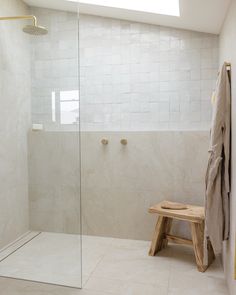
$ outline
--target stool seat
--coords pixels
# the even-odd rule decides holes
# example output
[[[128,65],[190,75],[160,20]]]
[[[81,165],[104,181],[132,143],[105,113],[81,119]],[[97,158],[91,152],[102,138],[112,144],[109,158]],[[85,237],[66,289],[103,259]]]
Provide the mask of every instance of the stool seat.
[[[198,223],[202,223],[205,219],[204,207],[190,205],[186,205],[187,209],[180,209],[176,210],[172,209],[164,209],[163,210],[162,205],[166,204],[166,200],[162,202],[153,206],[149,208],[149,213],[156,213],[160,215],[160,216],[164,216],[177,219],[179,220],[183,220]],[[178,203],[168,202],[169,204],[173,203],[174,205],[178,204],[181,205],[181,203]]]
[[[215,257],[211,243],[208,241],[207,247],[208,253],[208,265],[204,265],[204,235],[205,213],[204,207],[195,206],[191,205],[187,205],[179,203],[175,203],[167,201],[164,201],[149,208],[149,213],[155,213],[159,215],[156,225],[149,253],[150,256],[155,256],[156,253],[167,247],[169,241],[174,243],[181,244],[189,245],[193,246],[194,251],[196,260],[197,267],[200,272],[204,272],[208,267],[214,259]],[[170,234],[173,219],[189,222],[191,229],[192,240]]]

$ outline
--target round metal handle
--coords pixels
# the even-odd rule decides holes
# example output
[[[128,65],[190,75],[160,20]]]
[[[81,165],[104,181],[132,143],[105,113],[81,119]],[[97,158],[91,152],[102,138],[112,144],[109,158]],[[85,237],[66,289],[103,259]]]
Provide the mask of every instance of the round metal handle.
[[[127,139],[121,139],[120,142],[122,145],[127,145],[128,142]]]
[[[108,145],[109,142],[108,139],[104,138],[101,140],[101,143],[104,145]]]

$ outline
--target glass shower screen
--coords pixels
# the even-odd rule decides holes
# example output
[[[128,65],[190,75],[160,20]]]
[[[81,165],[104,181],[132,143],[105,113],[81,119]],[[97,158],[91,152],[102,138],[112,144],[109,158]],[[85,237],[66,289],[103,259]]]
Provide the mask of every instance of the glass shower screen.
[[[31,89],[26,89],[27,93],[31,93],[31,125],[28,132],[28,170],[29,230],[14,245],[12,253],[0,260],[0,275],[14,278],[78,288],[82,287],[81,240],[81,209],[80,186],[80,158],[79,73],[78,27],[79,25],[77,4],[73,3],[69,11],[56,10],[34,7],[30,7],[30,14],[35,16],[40,24],[46,28],[43,35],[37,35],[39,29],[30,25],[27,32],[34,35],[25,36],[29,51],[29,59],[27,63],[31,69]],[[19,34],[23,34],[19,27]]]
[[[34,240],[35,246],[41,249],[40,254],[35,251],[35,260],[38,271],[37,276],[33,279],[50,283],[74,287],[81,287],[81,245],[80,168],[79,85],[78,24],[79,26],[77,7],[71,12],[32,7],[30,12],[37,16],[41,23],[48,28],[49,33],[42,37],[31,37],[32,87],[32,129],[29,133],[29,168],[30,229],[40,233]]]

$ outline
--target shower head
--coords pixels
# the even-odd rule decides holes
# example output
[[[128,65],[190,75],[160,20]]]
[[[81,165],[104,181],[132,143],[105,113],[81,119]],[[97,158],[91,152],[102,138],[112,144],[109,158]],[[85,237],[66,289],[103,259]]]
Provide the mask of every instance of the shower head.
[[[24,15],[22,16],[16,16],[4,17],[0,17],[0,20],[23,20],[28,19],[33,21],[33,24],[31,25],[26,25],[23,29],[24,32],[33,35],[45,35],[49,32],[48,31],[45,27],[39,26],[38,26],[37,22],[37,18],[33,15]]]
[[[48,31],[45,27],[36,25],[25,25],[27,26],[23,27],[23,32],[24,32],[31,35],[45,35],[49,32]]]

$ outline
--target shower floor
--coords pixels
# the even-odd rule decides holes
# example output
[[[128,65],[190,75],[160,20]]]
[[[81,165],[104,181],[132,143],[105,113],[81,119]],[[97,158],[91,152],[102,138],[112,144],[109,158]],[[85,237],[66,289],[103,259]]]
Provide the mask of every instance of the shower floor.
[[[27,242],[28,235],[22,240],[24,240],[22,244],[18,241],[19,248],[14,249],[14,244],[9,248],[13,248],[12,254],[7,254],[4,258],[4,250],[2,253],[0,259],[0,276],[3,276],[22,279],[42,282],[62,285],[76,287],[81,287],[81,263],[80,240],[80,236],[78,235],[50,233],[45,232],[39,233],[32,232]],[[11,249],[7,248],[8,253]]]
[[[191,294],[196,295],[202,294],[207,295],[228,295],[225,283],[221,264],[217,259],[212,265],[207,272],[203,274],[198,272],[196,268],[194,255],[191,248],[183,246],[173,245],[169,245],[159,256],[153,257],[148,257],[149,242],[89,236],[83,236],[83,260],[83,291],[75,290],[73,294],[100,295],[141,295],[145,294],[150,295],[187,295]],[[19,248],[12,246],[12,254],[9,253],[9,247],[4,251],[0,252],[0,276],[4,277],[21,279],[76,287],[80,287],[80,281],[81,269],[80,264],[81,260],[80,253],[80,237],[76,235],[49,233],[44,232],[40,233],[31,233],[32,236],[30,240]],[[64,288],[58,286],[58,294],[70,294],[66,292],[63,293]],[[30,282],[23,282],[30,286]],[[0,286],[2,281],[4,279],[0,279]],[[50,291],[50,286],[44,288],[48,288]]]

